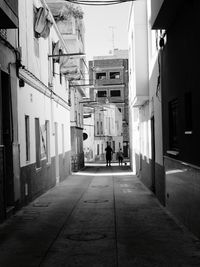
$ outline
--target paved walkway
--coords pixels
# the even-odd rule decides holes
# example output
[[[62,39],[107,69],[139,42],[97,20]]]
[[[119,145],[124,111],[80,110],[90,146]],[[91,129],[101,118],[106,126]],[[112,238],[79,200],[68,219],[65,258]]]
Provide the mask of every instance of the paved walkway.
[[[147,190],[137,178],[132,175],[128,166],[96,167],[87,167],[81,172],[73,174],[65,181],[45,194],[23,209],[5,223],[0,226],[0,267],[121,267],[155,267],[159,266],[174,267],[181,267],[200,266],[200,244],[198,240],[182,227],[176,223],[170,215],[159,204],[151,192]]]

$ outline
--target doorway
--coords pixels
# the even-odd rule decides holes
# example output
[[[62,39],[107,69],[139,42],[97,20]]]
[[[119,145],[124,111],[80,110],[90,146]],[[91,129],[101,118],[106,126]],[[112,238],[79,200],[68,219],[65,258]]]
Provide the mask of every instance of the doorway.
[[[58,145],[58,123],[56,122],[54,123],[55,131],[55,167],[56,179],[56,183],[59,183],[59,160]]]
[[[13,131],[12,112],[11,93],[10,78],[9,74],[5,73],[6,72],[1,71],[0,80],[0,98],[1,105],[0,110],[1,116],[0,121],[1,119],[0,127],[1,133],[0,140],[0,144],[2,148],[3,153],[2,154],[2,159],[4,168],[3,171],[3,182],[2,180],[3,188],[2,188],[4,199],[4,209],[8,212],[14,205],[14,186],[13,163],[13,146],[12,148],[13,140]]]
[[[154,115],[151,119],[151,189],[153,193],[156,193],[155,178],[155,122]]]

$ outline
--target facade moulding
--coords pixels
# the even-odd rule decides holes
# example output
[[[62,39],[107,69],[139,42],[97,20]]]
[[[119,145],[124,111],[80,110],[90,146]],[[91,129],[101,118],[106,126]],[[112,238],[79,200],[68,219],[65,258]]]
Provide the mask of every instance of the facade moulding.
[[[65,109],[70,110],[70,108],[67,102],[59,96],[51,89],[47,86],[41,81],[33,74],[29,71],[23,68],[20,68],[19,71],[19,78],[23,80],[24,80],[24,82],[28,84],[32,87],[36,89],[38,91],[51,99],[52,99],[57,103],[64,107]]]
[[[117,84],[109,85],[111,84],[107,85],[106,84],[102,85],[95,85],[94,88],[97,89],[105,89],[105,87],[108,88],[123,88],[126,86],[123,84]]]
[[[104,67],[98,66],[98,63],[95,64],[94,62],[94,70],[95,72],[99,72],[109,70],[123,70],[124,68],[124,66],[112,66],[114,67],[110,66],[112,67],[107,66],[109,67]]]

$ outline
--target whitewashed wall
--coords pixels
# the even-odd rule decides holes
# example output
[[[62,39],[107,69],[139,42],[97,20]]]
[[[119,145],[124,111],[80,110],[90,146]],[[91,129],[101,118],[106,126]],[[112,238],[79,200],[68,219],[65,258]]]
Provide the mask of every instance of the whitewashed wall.
[[[21,167],[35,162],[36,158],[35,147],[35,118],[39,118],[40,122],[40,126],[44,126],[47,119],[50,123],[50,133],[51,157],[55,157],[55,145],[54,126],[54,122],[58,122],[58,153],[62,154],[62,136],[61,125],[64,124],[64,148],[66,152],[71,150],[70,139],[70,109],[67,104],[68,100],[68,89],[64,77],[62,80],[62,84],[60,84],[60,76],[56,74],[53,80],[53,87],[50,87],[56,95],[52,94],[53,98],[48,97],[49,92],[48,88],[49,74],[49,66],[48,55],[52,53],[51,46],[52,41],[57,42],[59,38],[55,25],[51,26],[50,34],[47,39],[40,38],[35,40],[33,30],[33,6],[39,7],[43,4],[38,0],[28,0],[30,1],[22,0],[19,1],[20,44],[22,52],[22,63],[29,72],[35,76],[35,84],[40,85],[41,80],[41,90],[44,90],[46,85],[46,95],[35,88],[34,83],[33,86],[25,82],[24,87],[18,87],[18,112],[19,130],[20,158]],[[30,116],[30,161],[26,163],[25,124],[25,115]],[[34,42],[36,41],[39,45],[39,57],[36,56],[34,48]],[[55,72],[59,74],[59,64],[55,64]]]

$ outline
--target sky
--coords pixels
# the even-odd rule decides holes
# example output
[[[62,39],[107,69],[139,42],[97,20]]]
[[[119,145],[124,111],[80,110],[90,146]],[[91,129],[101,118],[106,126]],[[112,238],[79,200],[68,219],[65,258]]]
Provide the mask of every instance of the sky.
[[[109,51],[112,51],[114,45],[114,48],[123,49],[128,49],[128,28],[129,6],[129,2],[120,4],[109,6],[81,6],[83,10],[84,14],[85,32],[85,44],[86,60],[91,60],[95,56],[109,55]]]

